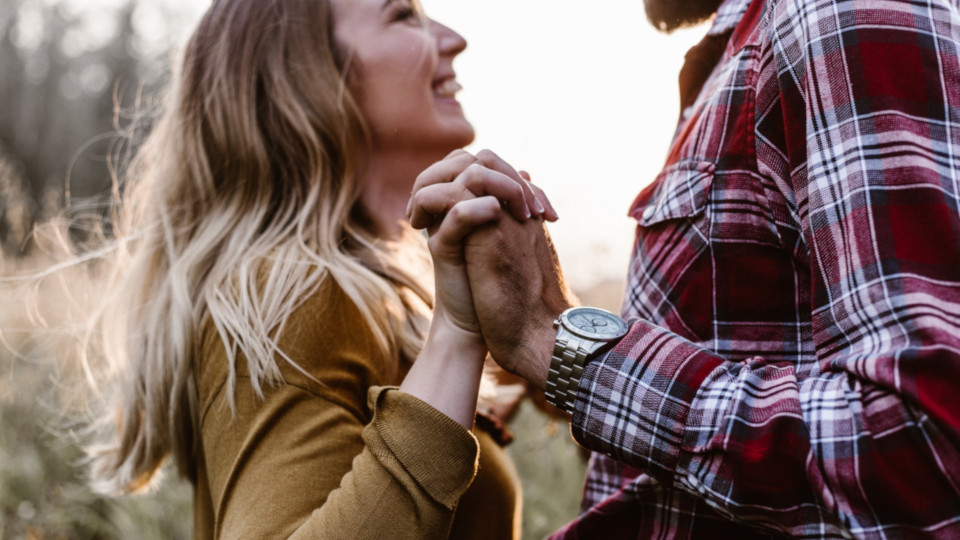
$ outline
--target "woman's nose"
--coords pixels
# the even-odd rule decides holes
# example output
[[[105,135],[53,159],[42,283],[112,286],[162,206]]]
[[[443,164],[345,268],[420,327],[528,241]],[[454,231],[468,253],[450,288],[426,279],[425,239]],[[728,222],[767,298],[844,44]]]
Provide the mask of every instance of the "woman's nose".
[[[467,46],[466,40],[458,33],[442,24],[435,21],[431,21],[432,30],[437,40],[439,52],[444,55],[454,56],[464,51]]]

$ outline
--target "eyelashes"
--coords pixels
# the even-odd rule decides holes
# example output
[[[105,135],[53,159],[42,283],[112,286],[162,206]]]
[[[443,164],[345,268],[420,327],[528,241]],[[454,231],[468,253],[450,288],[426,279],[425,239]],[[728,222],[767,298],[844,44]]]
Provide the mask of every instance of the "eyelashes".
[[[406,7],[400,8],[394,16],[393,21],[398,22],[405,21],[418,15],[416,13],[411,7],[407,6]]]
[[[421,10],[416,7],[410,2],[397,2],[398,6],[392,18],[392,22],[409,22],[415,24],[421,24],[423,20],[423,14]]]

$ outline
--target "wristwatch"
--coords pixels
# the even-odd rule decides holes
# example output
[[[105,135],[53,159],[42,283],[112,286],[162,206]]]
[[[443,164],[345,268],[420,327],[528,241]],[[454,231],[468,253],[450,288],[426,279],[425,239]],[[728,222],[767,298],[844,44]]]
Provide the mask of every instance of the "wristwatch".
[[[558,330],[547,379],[545,392],[547,402],[569,413],[573,412],[575,399],[577,394],[583,369],[589,359],[593,356],[604,351],[627,333],[628,326],[622,318],[608,311],[592,307],[575,307],[565,310],[553,324]]]

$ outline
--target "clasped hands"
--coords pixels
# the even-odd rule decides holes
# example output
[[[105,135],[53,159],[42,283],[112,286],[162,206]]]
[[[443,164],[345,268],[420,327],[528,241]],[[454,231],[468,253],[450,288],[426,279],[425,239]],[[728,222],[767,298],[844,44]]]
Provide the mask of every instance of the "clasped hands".
[[[455,326],[469,339],[482,340],[494,360],[504,369],[525,379],[540,389],[544,388],[556,331],[551,324],[561,312],[575,302],[564,281],[554,248],[545,227],[545,221],[557,221],[557,214],[541,189],[531,183],[528,175],[517,171],[493,152],[485,150],[474,155],[459,149],[418,175],[406,213],[413,227],[427,230],[430,238],[428,244],[434,260],[436,279],[436,305],[434,318]]]

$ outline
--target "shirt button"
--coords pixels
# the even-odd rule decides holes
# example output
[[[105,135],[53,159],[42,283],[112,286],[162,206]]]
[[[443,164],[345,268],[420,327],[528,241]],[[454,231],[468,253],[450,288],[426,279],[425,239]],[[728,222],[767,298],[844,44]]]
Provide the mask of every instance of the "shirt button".
[[[653,206],[649,206],[643,211],[642,215],[642,219],[645,221],[649,221],[653,216],[655,212],[655,208]]]

